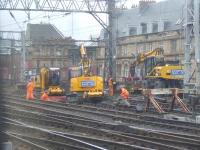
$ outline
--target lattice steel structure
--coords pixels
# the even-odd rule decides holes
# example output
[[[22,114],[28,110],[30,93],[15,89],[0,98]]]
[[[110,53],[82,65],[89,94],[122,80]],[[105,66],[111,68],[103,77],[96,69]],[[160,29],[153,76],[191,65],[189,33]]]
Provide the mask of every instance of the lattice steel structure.
[[[198,0],[186,0],[186,5],[185,20],[185,24],[184,28],[185,32],[185,41],[184,58],[185,62],[184,63],[185,74],[184,79],[184,84],[186,92],[189,93],[192,91],[192,93],[200,94],[200,38],[199,21],[200,1]],[[192,67],[192,59],[194,56],[194,67]],[[194,44],[192,40],[194,36]],[[195,55],[193,56],[192,54],[194,53]],[[194,68],[193,70],[191,69]]]
[[[112,55],[116,53],[116,32],[113,26],[114,26],[114,15],[115,3],[120,1],[112,0],[0,0],[0,10],[9,10],[26,11],[24,12],[28,13],[31,11],[40,11],[61,12],[82,12],[91,14],[102,26],[109,34],[109,48],[107,54],[109,55],[108,58],[109,74],[116,76],[116,75],[112,73],[116,73],[115,69],[116,63]],[[105,13],[109,15],[109,25],[108,25],[96,14],[100,14],[98,13]]]
[[[3,10],[14,10],[33,11],[49,11],[56,12],[83,12],[90,13],[88,12],[101,13],[108,13],[107,8],[107,6],[108,0],[0,0],[0,9]]]

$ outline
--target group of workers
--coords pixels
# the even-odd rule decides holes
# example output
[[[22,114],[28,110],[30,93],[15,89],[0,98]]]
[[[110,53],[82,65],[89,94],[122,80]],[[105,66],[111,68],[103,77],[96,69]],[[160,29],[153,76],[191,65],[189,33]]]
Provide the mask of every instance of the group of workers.
[[[109,95],[109,96],[113,96],[114,94],[114,83],[112,77],[110,76],[108,80]],[[123,87],[121,87],[120,90],[120,94],[121,98],[125,99],[126,101],[128,99],[129,95],[129,94],[128,90]]]
[[[28,82],[26,87],[27,89],[26,99],[29,100],[33,100],[34,98],[33,94],[34,88],[34,84],[31,78]],[[109,96],[113,96],[114,94],[114,83],[112,77],[110,76],[108,80]],[[120,96],[122,99],[123,100],[127,101],[129,96],[129,94],[128,90],[123,87],[121,87],[120,90]],[[42,94],[40,98],[41,100],[45,101],[49,100],[48,93],[46,89]]]
[[[34,93],[34,84],[32,80],[33,79],[30,79],[27,84],[26,88],[27,90],[26,95],[26,99],[29,100],[33,100],[34,98],[33,91]],[[49,93],[45,90],[42,94],[40,98],[41,100],[45,101],[49,100],[48,94]]]

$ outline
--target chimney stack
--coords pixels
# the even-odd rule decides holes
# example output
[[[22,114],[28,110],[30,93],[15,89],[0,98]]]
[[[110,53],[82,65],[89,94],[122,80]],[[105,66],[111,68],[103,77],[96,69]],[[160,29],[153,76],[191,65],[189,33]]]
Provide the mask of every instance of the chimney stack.
[[[154,0],[140,0],[139,3],[139,10],[141,14],[145,9],[147,9],[150,4],[156,3],[156,1]]]

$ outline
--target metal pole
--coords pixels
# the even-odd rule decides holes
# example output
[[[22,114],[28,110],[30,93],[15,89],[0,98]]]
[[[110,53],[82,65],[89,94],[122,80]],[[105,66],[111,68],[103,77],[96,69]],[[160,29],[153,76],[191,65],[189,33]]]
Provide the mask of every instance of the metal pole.
[[[25,31],[22,31],[21,33],[22,47],[22,58],[21,69],[22,67],[21,72],[21,81],[24,81],[24,77],[25,67],[26,63],[25,65],[25,51],[26,53],[25,44]]]
[[[185,27],[184,25],[185,33],[185,40],[184,57],[184,73],[185,71],[184,80],[184,88],[186,93],[190,92],[189,91],[189,83],[191,76],[191,59],[192,37],[193,21],[192,10],[191,12],[193,5],[193,0],[186,0],[186,5],[185,22]]]
[[[200,17],[199,14],[200,8],[199,4],[200,4],[199,0],[194,0],[194,30],[195,46],[195,59],[196,67],[195,65],[196,69],[195,67],[196,71],[196,86],[195,84],[196,89],[196,93],[199,94],[200,94],[200,39],[199,18]]]
[[[109,73],[116,82],[116,30],[115,25],[116,27],[115,20],[116,16],[115,15],[115,0],[109,0],[108,2],[109,18],[109,47],[108,45],[109,50],[109,54],[108,58],[109,64]]]

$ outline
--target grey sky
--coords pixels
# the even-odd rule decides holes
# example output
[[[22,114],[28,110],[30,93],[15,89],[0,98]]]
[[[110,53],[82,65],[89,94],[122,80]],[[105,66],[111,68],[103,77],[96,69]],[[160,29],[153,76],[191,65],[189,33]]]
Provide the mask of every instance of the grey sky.
[[[85,13],[73,13],[65,15],[65,13],[61,13],[43,12],[31,12],[31,18],[30,23],[49,23],[53,24],[66,36],[71,36],[75,39],[89,39],[90,35],[97,36],[99,35],[102,28],[98,22],[90,15]],[[15,30],[19,31],[20,29],[14,20],[13,20],[8,11],[0,11],[0,30]],[[27,21],[28,20],[27,16],[25,12],[19,11],[12,11],[16,19],[19,24],[23,29],[23,31],[26,27]],[[130,7],[134,4],[138,4],[138,0],[127,0],[125,5],[129,8]],[[101,14],[101,18],[107,23],[107,17],[105,14]],[[163,0],[156,0],[157,2]]]

